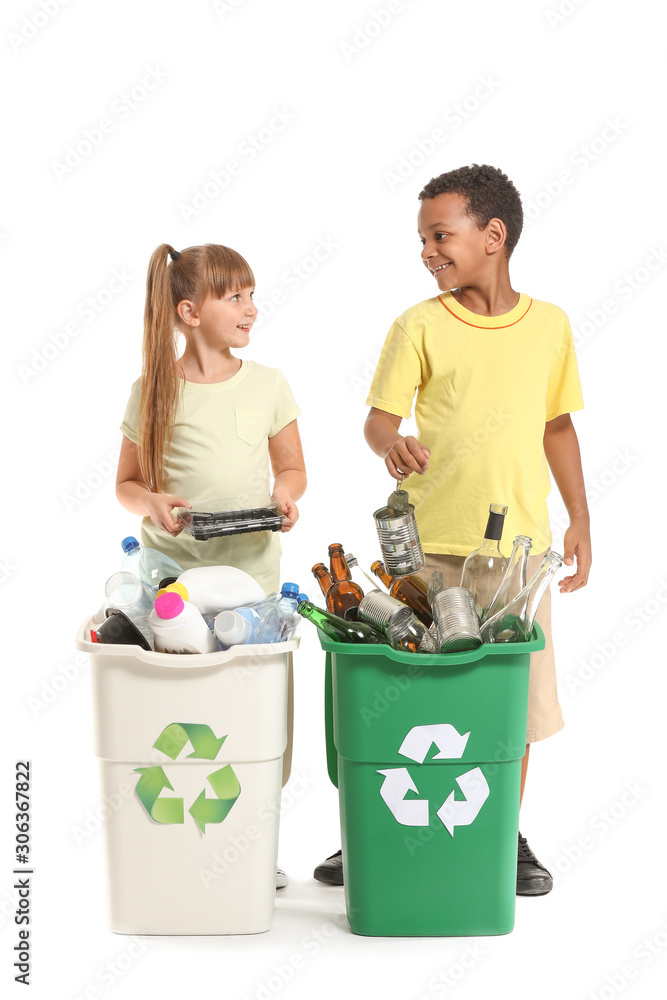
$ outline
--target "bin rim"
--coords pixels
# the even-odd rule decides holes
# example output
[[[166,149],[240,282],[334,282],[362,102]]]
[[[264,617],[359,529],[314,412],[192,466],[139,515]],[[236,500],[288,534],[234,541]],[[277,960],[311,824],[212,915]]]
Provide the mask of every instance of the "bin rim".
[[[456,653],[425,654],[400,651],[387,644],[365,643],[354,644],[338,642],[330,639],[318,629],[318,635],[322,649],[327,652],[366,657],[381,655],[400,664],[419,664],[423,666],[432,666],[446,669],[448,665],[457,666],[473,663],[484,659],[515,655],[519,653],[530,653],[545,649],[545,636],[539,624],[535,622],[530,641],[518,643],[485,643],[474,650]]]
[[[287,641],[278,643],[246,644],[232,646],[228,650],[188,655],[148,651],[135,644],[116,644],[94,643],[88,637],[93,626],[92,615],[84,619],[77,632],[75,643],[77,649],[92,654],[107,656],[131,656],[135,659],[156,667],[194,670],[222,666],[238,658],[256,655],[274,655],[278,653],[291,653],[299,647],[300,637],[295,637]]]

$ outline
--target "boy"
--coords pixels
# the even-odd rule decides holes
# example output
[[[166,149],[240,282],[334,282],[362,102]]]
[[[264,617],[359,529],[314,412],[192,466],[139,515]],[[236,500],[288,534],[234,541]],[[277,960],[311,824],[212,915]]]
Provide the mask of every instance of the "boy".
[[[534,539],[528,574],[534,573],[551,541],[546,502],[550,488],[549,467],[571,518],[564,540],[564,563],[577,569],[559,582],[561,592],[572,592],[586,585],[591,563],[589,520],[577,437],[569,413],[583,407],[571,329],[566,316],[558,307],[516,292],[510,284],[509,259],[522,230],[523,215],[519,193],[504,173],[486,164],[455,169],[431,180],[421,192],[418,225],[423,261],[439,288],[439,295],[413,306],[394,322],[387,336],[366,404],[372,406],[364,427],[366,440],[394,477],[409,476],[405,484],[415,508],[426,564],[420,575],[428,579],[435,568],[442,570],[446,586],[458,586],[464,557],[480,544],[490,501],[509,505],[504,527],[505,549],[517,533]],[[522,762],[521,791],[523,795],[530,744],[553,735],[564,726],[557,693],[550,625],[549,594],[543,598],[537,618],[546,634],[546,649],[531,656],[526,747]],[[553,878],[518,834],[517,894],[538,895],[551,891]],[[325,881],[343,883],[340,852],[317,867],[315,875]],[[415,389],[418,438],[398,434],[402,418],[410,417]]]

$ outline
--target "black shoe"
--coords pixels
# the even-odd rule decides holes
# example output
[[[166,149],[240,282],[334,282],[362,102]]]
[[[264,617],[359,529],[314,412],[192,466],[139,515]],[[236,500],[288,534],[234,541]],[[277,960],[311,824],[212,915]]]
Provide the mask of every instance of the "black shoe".
[[[316,867],[314,871],[314,878],[321,882],[333,885],[343,886],[343,880],[342,851],[339,850]]]
[[[547,870],[538,860],[528,845],[526,838],[518,833],[517,887],[517,895],[525,895],[529,896],[542,895],[550,892],[553,887],[553,880],[551,875]]]

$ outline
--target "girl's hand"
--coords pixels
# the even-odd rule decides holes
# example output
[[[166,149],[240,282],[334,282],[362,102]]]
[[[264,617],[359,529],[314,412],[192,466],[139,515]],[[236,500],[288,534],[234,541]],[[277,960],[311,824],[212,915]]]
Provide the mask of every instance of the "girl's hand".
[[[423,474],[429,466],[430,450],[422,446],[415,436],[398,437],[385,456],[385,464],[390,474],[398,480],[412,472]]]
[[[190,502],[184,499],[169,495],[150,493],[147,498],[146,505],[148,515],[153,523],[157,527],[173,536],[178,535],[183,529],[183,525],[172,517],[171,510],[176,507],[184,507],[191,508]]]
[[[287,493],[274,491],[273,496],[279,502],[281,511],[286,517],[280,529],[281,532],[288,532],[294,525],[299,517],[298,509],[295,503]]]

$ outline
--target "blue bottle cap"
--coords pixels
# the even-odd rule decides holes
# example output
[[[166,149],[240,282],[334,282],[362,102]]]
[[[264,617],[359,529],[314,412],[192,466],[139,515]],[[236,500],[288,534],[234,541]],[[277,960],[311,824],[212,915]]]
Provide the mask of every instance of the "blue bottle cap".
[[[303,601],[309,601],[309,599],[308,595],[303,593],[299,593],[298,596],[298,602],[300,603]]]
[[[281,596],[292,596],[296,597],[299,592],[299,588],[297,584],[292,582],[287,582],[282,585],[281,592]]]
[[[137,539],[132,536],[128,536],[122,540],[121,545],[122,549],[127,555],[135,549],[139,547],[139,543]]]

